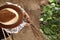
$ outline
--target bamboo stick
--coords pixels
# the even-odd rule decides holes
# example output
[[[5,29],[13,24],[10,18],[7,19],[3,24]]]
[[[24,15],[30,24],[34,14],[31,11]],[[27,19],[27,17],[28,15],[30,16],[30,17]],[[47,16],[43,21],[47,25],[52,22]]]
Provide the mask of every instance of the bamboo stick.
[[[4,40],[7,40],[6,36],[4,32],[4,29],[2,27],[2,31],[4,36]],[[7,33],[9,40],[12,40],[11,36]]]
[[[4,32],[3,28],[1,28],[4,36],[4,40],[8,40],[7,39]]]
[[[41,33],[37,27],[36,27],[32,21],[33,20],[28,19],[24,19],[29,23],[30,23],[32,30],[35,36],[38,40],[40,40],[41,35],[39,34]]]

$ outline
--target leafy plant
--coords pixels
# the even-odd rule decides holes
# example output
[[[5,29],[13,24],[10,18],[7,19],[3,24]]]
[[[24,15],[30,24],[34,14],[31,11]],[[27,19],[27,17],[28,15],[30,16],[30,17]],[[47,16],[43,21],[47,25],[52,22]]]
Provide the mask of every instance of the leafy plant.
[[[57,38],[60,33],[60,25],[59,27],[60,21],[60,3],[55,0],[49,0],[50,4],[48,5],[46,5],[42,6],[42,12],[40,20],[41,24],[40,28],[43,32],[49,39],[50,40],[59,40]]]

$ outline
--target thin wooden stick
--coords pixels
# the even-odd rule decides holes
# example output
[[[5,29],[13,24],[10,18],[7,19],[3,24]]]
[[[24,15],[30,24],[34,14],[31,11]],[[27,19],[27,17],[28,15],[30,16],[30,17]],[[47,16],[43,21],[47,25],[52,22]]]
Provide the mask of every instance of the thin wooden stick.
[[[26,19],[25,20],[29,22],[27,23],[30,23],[32,29],[35,36],[38,40],[40,40],[41,34],[40,36],[40,31],[39,30],[30,19]]]
[[[9,34],[7,33],[9,39],[12,40],[13,40]]]
[[[12,40],[14,40],[13,35],[13,33],[11,33],[11,36]]]
[[[6,36],[4,32],[4,29],[2,27],[3,36],[4,34],[4,39],[7,40]],[[7,33],[9,40],[13,40],[12,39],[8,33]]]

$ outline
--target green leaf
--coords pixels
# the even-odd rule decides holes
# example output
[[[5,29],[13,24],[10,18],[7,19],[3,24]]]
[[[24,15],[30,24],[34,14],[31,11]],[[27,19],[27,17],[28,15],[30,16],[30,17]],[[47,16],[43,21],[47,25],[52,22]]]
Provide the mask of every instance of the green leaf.
[[[48,35],[56,34],[48,27],[47,27],[45,28],[44,29],[44,33]]]
[[[51,10],[48,10],[47,14],[48,12],[48,15],[52,15],[53,14]]]
[[[51,6],[55,6],[57,4],[53,3],[52,2]]]
[[[49,0],[50,3],[55,2],[55,0]]]
[[[43,18],[41,18],[40,21],[43,21]]]
[[[57,40],[57,35],[50,35],[49,38],[51,40]]]

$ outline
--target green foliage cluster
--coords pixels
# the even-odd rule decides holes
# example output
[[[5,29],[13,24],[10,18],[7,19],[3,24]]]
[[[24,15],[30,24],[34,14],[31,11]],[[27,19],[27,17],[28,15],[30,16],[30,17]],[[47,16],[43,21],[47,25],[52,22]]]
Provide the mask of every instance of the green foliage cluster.
[[[60,5],[59,0],[49,0],[49,5],[43,5],[42,8],[42,12],[40,20],[41,23],[40,28],[43,32],[46,36],[47,34],[47,36],[49,39],[50,40],[59,40],[57,39],[60,33]]]

